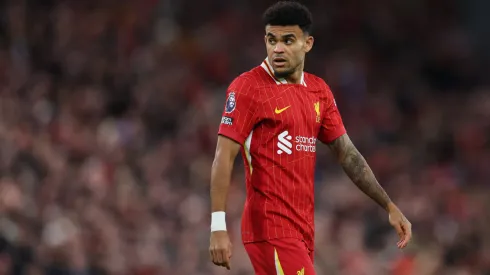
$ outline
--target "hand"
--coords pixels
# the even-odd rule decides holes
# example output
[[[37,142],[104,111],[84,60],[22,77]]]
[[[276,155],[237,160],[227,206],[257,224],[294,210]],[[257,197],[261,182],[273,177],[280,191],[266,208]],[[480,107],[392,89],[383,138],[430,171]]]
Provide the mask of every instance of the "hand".
[[[216,265],[226,267],[229,271],[231,267],[231,261],[230,261],[232,254],[232,245],[229,238],[227,231],[216,231],[211,233],[210,242],[210,247],[209,249],[212,262]]]
[[[397,244],[398,248],[402,249],[406,247],[412,237],[412,233],[411,224],[406,218],[396,205],[392,203],[388,206],[389,220],[390,224],[394,227],[398,234],[400,238]]]

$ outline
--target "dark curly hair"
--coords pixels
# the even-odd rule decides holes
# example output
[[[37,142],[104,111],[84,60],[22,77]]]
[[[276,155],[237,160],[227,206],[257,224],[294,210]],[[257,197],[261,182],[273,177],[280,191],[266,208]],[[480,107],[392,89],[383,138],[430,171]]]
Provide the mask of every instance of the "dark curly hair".
[[[312,15],[308,8],[300,3],[293,1],[279,1],[271,6],[264,12],[263,17],[263,22],[265,26],[269,25],[284,26],[292,26],[297,25],[301,28],[303,32],[311,34],[313,25],[312,19]]]

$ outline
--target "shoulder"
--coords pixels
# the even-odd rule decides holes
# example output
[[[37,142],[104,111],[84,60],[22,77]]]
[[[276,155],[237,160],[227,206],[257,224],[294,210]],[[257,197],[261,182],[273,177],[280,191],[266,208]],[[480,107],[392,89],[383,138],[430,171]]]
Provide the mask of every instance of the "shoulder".
[[[227,93],[233,92],[236,94],[240,94],[247,95],[251,96],[260,101],[260,97],[261,95],[260,91],[264,84],[264,80],[263,71],[260,67],[256,67],[249,71],[243,73],[233,79],[228,88]]]
[[[312,88],[331,91],[330,90],[330,88],[323,78],[313,74],[305,72],[304,74],[305,76],[305,81],[309,87],[311,84]]]
[[[239,83],[245,83],[251,86],[256,87],[260,87],[266,85],[271,84],[271,78],[270,77],[261,66],[257,66],[248,71],[244,72],[234,79],[232,83],[234,82]],[[275,84],[273,81],[272,83]]]
[[[240,106],[250,106],[250,104],[256,104],[261,101],[259,93],[257,91],[255,82],[253,78],[247,73],[243,73],[232,80],[226,92],[226,108],[227,112],[231,112],[235,109],[236,102],[240,102]],[[244,104],[244,102],[249,102],[247,103]]]
[[[254,78],[253,73],[252,75],[250,71],[241,74],[233,79],[230,85],[229,84],[230,88],[240,89],[240,90],[244,89],[246,90],[253,89],[257,86],[257,82]]]
[[[227,90],[227,94],[242,94],[246,95],[252,93],[254,89],[253,81],[250,78],[243,74],[241,74],[232,80]]]
[[[320,90],[328,97],[333,97],[333,94],[330,87],[324,79],[320,77],[313,74],[307,73],[305,71],[305,76],[307,85],[310,85],[310,82],[313,86],[312,88]]]
[[[316,90],[321,91],[321,97],[326,103],[327,101],[327,105],[335,104],[335,99],[334,95],[329,86],[324,79],[320,77],[313,74],[307,73],[305,71],[305,76],[307,85],[310,86],[310,82],[312,87],[311,88]]]

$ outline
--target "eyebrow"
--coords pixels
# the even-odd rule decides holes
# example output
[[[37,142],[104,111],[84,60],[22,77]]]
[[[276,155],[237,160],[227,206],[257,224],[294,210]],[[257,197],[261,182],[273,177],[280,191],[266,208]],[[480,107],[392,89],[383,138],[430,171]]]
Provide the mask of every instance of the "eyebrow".
[[[296,35],[292,33],[287,33],[281,36],[283,39],[292,38],[290,37],[296,38]],[[271,37],[275,37],[273,38],[277,37],[273,34],[274,33],[268,32],[266,36]]]

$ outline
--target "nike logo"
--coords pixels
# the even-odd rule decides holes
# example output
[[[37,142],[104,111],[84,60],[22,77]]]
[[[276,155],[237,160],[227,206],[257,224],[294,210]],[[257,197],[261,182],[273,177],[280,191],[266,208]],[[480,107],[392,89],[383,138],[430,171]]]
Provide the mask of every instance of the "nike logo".
[[[286,107],[281,109],[277,109],[277,106],[275,109],[275,114],[279,114],[288,109],[290,106],[288,106]]]

